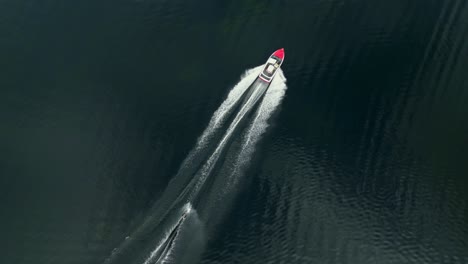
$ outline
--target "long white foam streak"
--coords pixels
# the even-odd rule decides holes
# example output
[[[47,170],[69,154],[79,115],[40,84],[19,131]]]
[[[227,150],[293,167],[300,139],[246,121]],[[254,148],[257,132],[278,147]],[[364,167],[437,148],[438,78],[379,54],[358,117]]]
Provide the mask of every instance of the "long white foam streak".
[[[268,86],[262,83],[256,87],[251,85],[255,80],[263,66],[259,66],[246,71],[238,84],[233,87],[225,100],[213,115],[207,127],[198,139],[196,144],[182,164],[180,170],[190,166],[193,159],[202,151],[204,147],[226,120],[237,104],[246,90],[250,87],[253,91],[242,105],[218,144],[215,149],[201,169],[193,178],[174,202],[172,207],[176,205],[178,201],[182,200],[189,201],[196,196],[213,169],[226,145],[241,121],[261,97]],[[148,257],[142,264],[159,263],[163,263],[167,262],[170,255],[171,248],[177,238],[177,231],[183,223],[189,212],[195,212],[191,207],[188,213],[182,215],[180,219],[167,229],[166,233]]]
[[[186,187],[179,198],[190,201],[200,194],[200,190],[203,186],[206,180],[210,175],[237,128],[241,122],[264,94],[268,86],[262,82],[256,82],[250,87],[251,91],[234,118],[213,152],[209,157],[199,172]],[[247,74],[251,73],[251,76],[245,76],[252,78],[245,78],[237,85],[232,90],[225,101],[215,113],[212,118],[207,128],[203,134],[199,139],[195,150],[202,147],[205,142],[225,118],[230,109],[255,79],[261,66],[247,72]],[[262,102],[261,108],[256,114],[255,118],[250,127],[240,155],[244,154],[246,147],[250,142],[255,143],[257,138],[263,133],[254,127],[260,124],[263,128],[259,129],[263,132],[266,128],[266,120],[270,116],[273,109],[279,104],[280,100],[284,94],[285,80],[283,76],[279,85],[272,83],[270,89],[274,88],[275,92],[266,92],[269,97],[268,103]],[[176,243],[177,235],[174,235],[174,230],[179,228],[184,223],[180,220],[169,228],[166,234],[143,264],[158,263],[164,263],[169,262],[171,248],[165,249]],[[272,102],[275,98],[278,102],[274,103]]]
[[[249,87],[258,75],[263,66],[259,66],[245,71],[245,73],[241,76],[241,80],[232,88],[227,97],[220,106],[214,113],[208,125],[200,137],[199,137],[195,146],[181,165],[181,169],[190,166],[191,161],[213,136],[215,133],[224,123],[229,115],[233,110],[236,103],[240,100],[242,95]]]
[[[121,258],[119,254],[125,254],[126,249],[132,246],[139,237],[156,225],[160,225],[165,218],[167,213],[173,210],[177,210],[176,202],[181,197],[180,193],[173,193],[174,190],[182,191],[182,195],[188,188],[185,178],[193,175],[183,172],[190,172],[194,169],[193,166],[195,160],[200,157],[207,144],[214,136],[219,134],[219,130],[223,125],[231,114],[241,99],[243,94],[247,90],[258,75],[261,70],[262,66],[259,66],[245,71],[240,80],[230,91],[226,98],[215,112],[210,120],[208,125],[198,139],[194,147],[189,153],[180,166],[179,171],[171,181],[166,189],[162,199],[160,199],[163,204],[155,203],[148,215],[133,233],[126,238],[121,245],[113,250],[108,258],[103,263],[108,264],[113,263]],[[155,259],[151,257],[144,263],[149,263],[150,259]],[[157,254],[157,247],[152,253]],[[164,245],[164,238],[160,246]],[[171,230],[170,228],[165,230]]]
[[[255,105],[262,96],[268,87],[264,82],[258,82],[257,84],[251,87],[252,92],[237,114],[219,143],[216,148],[202,168],[199,177],[193,178],[196,180],[196,184],[190,187],[190,191],[191,193],[188,198],[190,200],[194,198],[198,194],[200,189],[203,185],[207,178],[211,173],[227,144],[236,130],[238,126],[243,119]]]
[[[217,212],[216,215],[211,215],[207,220],[208,224],[215,227],[223,221],[223,217],[229,212],[240,186],[245,186],[240,182],[245,180],[245,170],[251,162],[254,153],[258,148],[258,144],[263,135],[271,124],[273,114],[275,113],[282,101],[287,90],[286,79],[280,70],[263,97],[259,103],[251,117],[249,117],[247,126],[242,129],[241,137],[237,140],[238,147],[233,149],[233,151],[229,153],[228,160],[223,166],[220,173],[221,178],[217,178],[213,186],[212,190],[205,194],[207,196],[204,200],[204,204],[200,208],[207,212]]]
[[[242,170],[251,158],[256,146],[262,135],[267,129],[269,125],[269,120],[271,116],[280,104],[281,103],[287,89],[286,83],[286,79],[282,71],[279,71],[267,91],[246,132],[243,137],[241,150],[238,156],[234,167],[235,169],[230,180],[235,181],[237,177],[236,176],[240,170]]]
[[[192,206],[192,201],[196,202],[207,179],[211,175],[223,154],[228,148],[233,136],[246,116],[250,114],[259,100],[263,98],[242,137],[240,151],[234,158],[236,166],[233,172],[229,175],[225,175],[227,183],[231,182],[238,176],[238,172],[244,168],[253,152],[256,144],[268,126],[268,120],[283,98],[286,89],[285,78],[280,70],[269,88],[264,82],[254,82],[263,66],[259,66],[245,72],[238,84],[233,87],[227,97],[213,115],[208,125],[189,154],[183,162],[177,173],[164,192],[160,203],[156,203],[146,218],[133,234],[127,238],[120,247],[115,249],[105,263],[113,263],[115,258],[117,260],[139,245],[134,243],[153,230],[161,230],[162,234],[155,237],[158,241],[155,248],[139,262],[143,264],[164,263],[171,261],[169,256],[189,256],[187,252],[180,254],[171,254],[178,246],[178,240],[184,240],[181,246],[189,241],[197,241],[191,248],[201,247],[204,242],[204,226],[200,220],[196,211]],[[225,124],[228,119],[232,121],[226,131],[219,131],[225,128]],[[201,168],[197,168],[196,163],[202,159]],[[209,142],[215,138],[217,142],[214,146]],[[207,152],[211,146],[215,149]],[[247,96],[241,96],[247,91]],[[204,154],[209,154],[205,160]],[[232,120],[232,114],[236,114]]]

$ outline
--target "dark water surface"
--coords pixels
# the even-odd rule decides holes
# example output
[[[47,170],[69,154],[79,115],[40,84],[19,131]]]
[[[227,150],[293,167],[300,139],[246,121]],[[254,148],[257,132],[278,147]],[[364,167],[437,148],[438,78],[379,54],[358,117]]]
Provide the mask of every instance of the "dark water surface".
[[[256,146],[251,162],[216,225],[210,226],[199,263],[468,263],[468,26],[468,2],[464,0],[373,1],[369,0],[291,1],[184,1],[146,0],[58,1],[0,0],[0,164],[1,246],[0,263],[33,264],[102,263],[148,215],[153,205],[165,197],[165,190],[219,106],[245,70],[260,65],[277,48],[284,47],[287,54],[283,68],[288,88],[267,132]],[[206,223],[220,212],[206,209],[200,221]]]

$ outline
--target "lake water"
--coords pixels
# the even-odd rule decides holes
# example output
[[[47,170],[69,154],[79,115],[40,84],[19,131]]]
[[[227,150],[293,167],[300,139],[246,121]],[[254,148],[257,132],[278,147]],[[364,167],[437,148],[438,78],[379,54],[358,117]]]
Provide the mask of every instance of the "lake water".
[[[468,263],[468,9],[467,0],[372,1],[368,0],[215,1],[147,0],[58,1],[2,0],[0,6],[0,163],[1,246],[0,263],[37,264],[157,263],[156,252],[172,263]],[[282,71],[265,93],[247,88],[273,50],[284,47],[286,56]]]

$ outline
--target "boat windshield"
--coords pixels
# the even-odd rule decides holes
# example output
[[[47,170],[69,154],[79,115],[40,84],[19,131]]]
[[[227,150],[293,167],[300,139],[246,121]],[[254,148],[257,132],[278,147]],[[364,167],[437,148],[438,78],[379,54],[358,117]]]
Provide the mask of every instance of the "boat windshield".
[[[263,71],[263,74],[268,77],[272,77],[276,69],[275,65],[273,64],[268,63],[265,67]]]
[[[269,73],[273,73],[273,72],[275,68],[273,65],[268,65],[267,69],[265,70]]]

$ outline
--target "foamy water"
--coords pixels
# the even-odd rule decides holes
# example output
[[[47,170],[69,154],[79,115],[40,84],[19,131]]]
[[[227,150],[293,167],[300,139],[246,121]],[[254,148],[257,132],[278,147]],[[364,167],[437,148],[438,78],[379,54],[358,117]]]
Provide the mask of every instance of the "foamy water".
[[[260,66],[247,70],[245,72],[241,77],[240,81],[232,88],[227,97],[220,106],[214,113],[210,120],[208,125],[202,134],[198,139],[196,144],[187,157],[182,163],[181,168],[189,166],[194,156],[198,154],[199,152],[207,143],[213,136],[218,129],[223,125],[227,118],[233,110],[234,106],[240,99],[242,95],[257,77],[263,66]]]
[[[198,139],[195,145],[181,165],[179,171],[168,186],[161,200],[166,200],[166,202],[154,205],[155,211],[149,214],[133,235],[123,243],[121,247],[116,249],[106,263],[113,263],[114,258],[119,259],[118,254],[122,253],[127,246],[138,241],[138,237],[153,229],[161,231],[158,241],[144,259],[143,264],[176,262],[174,256],[184,256],[184,243],[190,243],[181,238],[179,231],[184,229],[193,234],[199,231],[197,237],[186,236],[186,240],[198,240],[205,235],[200,233],[204,225],[198,217],[196,208],[191,206],[201,196],[210,198],[210,192],[201,191],[209,177],[222,177],[231,178],[225,180],[232,182],[234,177],[241,177],[240,173],[246,166],[255,149],[256,144],[268,127],[268,120],[283,98],[286,88],[285,79],[281,70],[269,87],[263,82],[254,82],[263,66],[258,66],[245,72],[241,79],[231,90],[226,98],[212,116],[207,127]],[[216,175],[213,170],[218,164],[222,166],[220,159],[229,149],[229,144],[234,139],[236,134],[241,136],[241,150],[229,163],[234,164],[236,169],[229,175]],[[251,117],[250,123],[243,127],[240,134],[236,133],[247,116]],[[196,216],[196,225],[187,226],[187,218],[192,218]],[[172,254],[176,246],[183,249],[181,254]],[[214,144],[213,150],[207,154],[207,144]],[[202,166],[198,169],[196,163],[202,161]],[[233,116],[229,124],[225,122]],[[255,108],[257,110],[250,115]],[[214,138],[218,142],[213,142]]]
[[[246,132],[244,133],[242,141],[242,147],[240,152],[237,157],[237,160],[234,167],[235,169],[229,178],[231,184],[236,181],[239,173],[243,170],[250,160],[258,142],[266,131],[269,125],[270,118],[280,104],[284,96],[287,89],[286,80],[282,71],[280,71],[275,78],[266,92],[265,96],[258,108]]]

